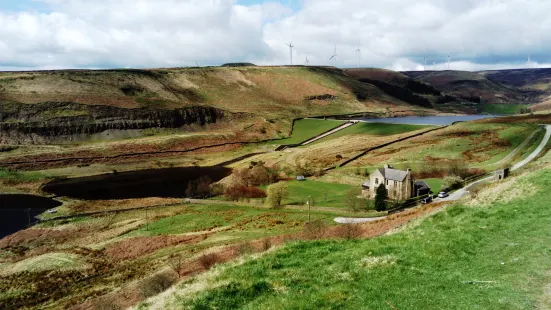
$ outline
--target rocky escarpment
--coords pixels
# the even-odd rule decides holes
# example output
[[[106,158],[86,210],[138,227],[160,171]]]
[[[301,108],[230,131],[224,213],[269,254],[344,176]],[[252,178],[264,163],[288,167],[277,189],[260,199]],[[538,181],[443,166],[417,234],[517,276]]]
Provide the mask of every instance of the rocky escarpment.
[[[131,109],[106,106],[97,106],[66,102],[49,102],[37,104],[25,104],[10,102],[0,102],[0,144],[26,144],[84,140],[89,138],[93,135],[108,132],[117,137],[140,136],[140,130],[154,128],[179,128],[191,124],[203,125],[214,123],[229,116],[228,112],[216,108],[195,106],[170,110],[146,108],[139,108]]]

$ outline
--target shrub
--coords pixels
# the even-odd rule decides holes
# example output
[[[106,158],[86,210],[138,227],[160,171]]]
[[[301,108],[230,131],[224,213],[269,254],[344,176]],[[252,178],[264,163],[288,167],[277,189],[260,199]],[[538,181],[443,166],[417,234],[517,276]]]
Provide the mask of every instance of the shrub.
[[[384,184],[380,184],[376,191],[375,201],[374,206],[375,204],[375,210],[381,212],[381,211],[385,211],[387,208],[386,203],[386,199],[388,195],[387,189],[386,188]]]
[[[93,302],[93,308],[97,310],[119,310],[124,308],[122,307],[115,302],[114,298],[107,297],[103,297]]]
[[[288,189],[287,185],[283,182],[278,182],[280,183],[273,184],[268,187],[267,193],[267,197],[268,197],[267,201],[270,207],[274,208],[278,208],[281,207],[282,201],[284,199],[288,197]]]
[[[188,182],[185,193],[186,197],[190,198],[197,197],[205,198],[211,195],[211,188],[212,180],[207,176],[203,176],[198,179],[193,181]]]
[[[250,254],[254,252],[254,248],[251,243],[246,242],[246,243],[239,244],[236,250],[238,255],[245,255]]]
[[[165,273],[160,273],[162,274],[157,274],[149,278],[143,280],[140,286],[143,296],[147,298],[157,295],[163,292],[172,286],[176,281],[173,277]]]
[[[345,199],[344,201],[346,205],[354,211],[357,211],[358,203],[357,190],[353,188],[352,187],[346,194]]]
[[[464,185],[462,184],[463,180],[458,176],[448,176],[444,178],[444,184],[443,182],[444,187],[450,190],[453,190],[461,188]]]
[[[311,222],[304,225],[303,232],[304,238],[312,240],[313,239],[320,239],[325,235],[327,226],[326,223],[322,220],[316,220]]]
[[[226,200],[233,201],[238,201],[243,199],[265,198],[267,195],[265,191],[256,187],[240,185],[235,185],[227,188],[224,193]]]
[[[469,170],[466,165],[464,161],[460,160],[454,160],[450,162],[449,161],[447,169],[448,175],[449,176],[455,176],[459,177],[463,179],[468,176],[469,176]]]
[[[184,264],[184,260],[182,256],[180,255],[173,254],[169,256],[168,261],[168,262],[170,266],[178,275],[178,277],[181,277],[184,270],[185,265]]]
[[[225,189],[223,184],[218,183],[214,183],[210,185],[210,190],[212,194],[213,195],[218,196],[224,194]]]
[[[338,238],[339,237],[340,237],[344,239],[349,240],[357,238],[361,235],[362,231],[360,225],[361,224],[356,224],[350,223],[348,224],[344,224],[339,227],[337,231]]]
[[[258,186],[266,184],[271,184],[277,182],[279,178],[278,166],[271,167],[267,167],[264,162],[260,161],[258,162],[252,162],[248,168],[239,169],[235,170],[232,176],[233,181],[236,185],[251,186]]]
[[[262,240],[262,250],[265,251],[269,250],[272,246],[272,242],[270,238],[267,238]]]
[[[220,258],[217,254],[213,253],[208,253],[210,254],[203,254],[203,255],[199,257],[199,262],[202,267],[208,270],[209,269],[216,264],[220,262]]]

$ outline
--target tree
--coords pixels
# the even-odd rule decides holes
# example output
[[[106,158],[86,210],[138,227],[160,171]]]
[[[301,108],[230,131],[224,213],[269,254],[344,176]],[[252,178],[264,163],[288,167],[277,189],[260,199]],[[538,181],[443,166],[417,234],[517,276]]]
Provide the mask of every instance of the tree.
[[[386,200],[388,193],[386,188],[384,184],[380,184],[376,191],[375,202],[375,209],[380,212],[386,210]]]
[[[353,188],[348,191],[347,192],[345,198],[345,204],[354,211],[357,211],[357,207],[358,203],[357,193],[356,189]]]
[[[267,197],[268,195],[267,201],[270,207],[274,208],[278,208],[281,207],[282,200],[288,197],[288,189],[287,185],[283,182],[281,182],[270,185],[267,190]]]
[[[211,191],[210,185],[212,184],[212,181],[210,177],[205,175],[205,176],[200,177],[196,182],[196,191],[197,195],[203,198],[204,198],[210,195]]]
[[[184,260],[182,256],[181,255],[173,254],[169,256],[168,261],[169,264],[172,269],[177,273],[179,278],[182,276],[184,269]]]

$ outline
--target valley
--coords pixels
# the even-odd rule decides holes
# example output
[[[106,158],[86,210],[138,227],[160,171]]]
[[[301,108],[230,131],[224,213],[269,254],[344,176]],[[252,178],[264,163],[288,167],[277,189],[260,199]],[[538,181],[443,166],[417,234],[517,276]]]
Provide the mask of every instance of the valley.
[[[540,72],[395,72],[378,69],[340,69],[329,67],[272,67],[240,66],[138,70],[77,70],[0,73],[0,212],[31,209],[34,215],[28,228],[27,213],[16,211],[22,228],[3,231],[0,242],[0,308],[82,309],[157,308],[190,308],[269,307],[287,308],[297,300],[299,286],[307,297],[333,307],[375,306],[387,301],[398,308],[427,307],[427,297],[437,285],[448,288],[459,286],[457,298],[473,294],[479,283],[491,291],[491,297],[476,296],[465,303],[465,309],[477,304],[487,308],[520,307],[538,298],[535,291],[522,298],[515,285],[526,291],[530,280],[543,285],[546,275],[514,280],[524,268],[536,274],[549,267],[540,254],[548,237],[543,232],[547,214],[543,207],[551,144],[545,142],[538,156],[530,156],[545,139],[543,124],[551,124],[545,105],[547,70]],[[502,182],[485,182],[472,187],[466,199],[456,203],[436,202],[424,205],[388,199],[386,209],[380,210],[362,192],[364,184],[375,171],[387,164],[401,170],[411,169],[416,181],[425,181],[433,192],[456,190],[450,180],[464,186],[475,179],[525,161],[530,163]],[[505,244],[499,227],[506,227],[506,235],[521,243],[522,236],[535,239],[534,248],[520,244],[525,254],[501,253],[490,244]],[[415,296],[407,293],[407,288],[430,273],[430,280]],[[522,264],[496,276],[495,256],[508,264]],[[349,292],[353,282],[361,282],[371,300]],[[340,224],[334,218],[373,218],[364,224]],[[392,286],[397,290],[373,298],[373,286]],[[534,207],[525,219],[514,213],[519,203]],[[276,205],[272,204],[275,185],[284,187],[285,194]],[[489,268],[468,271],[468,260]],[[492,306],[491,299],[513,296]],[[495,202],[495,210],[477,206]],[[477,280],[495,281],[500,284],[481,284]],[[436,298],[432,306],[449,302]],[[533,232],[525,233],[521,227],[527,224]],[[441,266],[432,270],[428,259]]]

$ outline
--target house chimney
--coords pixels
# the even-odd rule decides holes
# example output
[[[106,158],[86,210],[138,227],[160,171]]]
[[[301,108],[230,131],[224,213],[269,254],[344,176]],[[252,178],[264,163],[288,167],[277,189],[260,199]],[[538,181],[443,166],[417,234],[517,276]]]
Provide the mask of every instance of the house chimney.
[[[384,168],[387,169],[391,168],[390,165],[386,164],[385,163]]]
[[[407,172],[410,173],[411,173],[412,169],[411,171],[411,168],[407,168]]]

